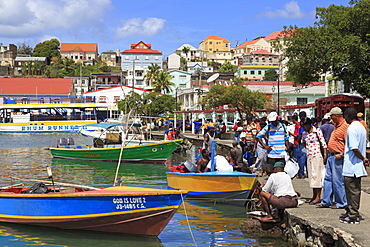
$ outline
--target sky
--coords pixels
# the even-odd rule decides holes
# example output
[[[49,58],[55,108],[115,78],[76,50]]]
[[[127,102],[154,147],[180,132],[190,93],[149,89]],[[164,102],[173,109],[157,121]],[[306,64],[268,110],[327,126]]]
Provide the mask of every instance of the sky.
[[[173,0],[61,0],[0,0],[0,43],[20,45],[24,43],[32,47],[41,42],[56,38],[62,43],[97,43],[99,52],[118,49],[122,51],[130,48],[130,44],[135,44],[141,41],[152,45],[152,49],[162,52],[165,58],[184,44],[189,44],[198,48],[201,41],[211,35],[216,35],[230,41],[232,48],[245,41],[268,35],[273,32],[283,30],[285,26],[295,25],[299,27],[306,27],[314,24],[316,7],[322,7],[326,8],[332,4],[348,6],[349,0],[255,0],[187,0],[183,1]]]

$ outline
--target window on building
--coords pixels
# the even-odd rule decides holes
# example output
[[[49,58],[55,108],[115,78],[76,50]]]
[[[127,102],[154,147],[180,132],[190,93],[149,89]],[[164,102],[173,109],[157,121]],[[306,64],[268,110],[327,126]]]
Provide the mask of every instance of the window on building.
[[[136,76],[141,77],[143,76],[143,72],[141,71],[136,71]]]
[[[129,60],[129,56],[126,56],[125,59],[128,60]]]
[[[260,69],[258,72],[258,75],[262,75],[262,71]]]
[[[228,44],[225,44],[225,47],[228,47]]]
[[[186,75],[179,75],[180,80],[181,79],[185,79],[186,77]]]
[[[246,75],[248,74],[248,71],[246,70],[243,71],[245,76]]]
[[[255,75],[255,71],[253,70],[251,70],[250,73],[251,75]]]
[[[209,42],[210,45],[214,44],[212,43],[214,42]]]
[[[114,103],[118,103],[116,102],[120,101],[120,96],[114,96]]]
[[[144,58],[147,60],[149,60],[149,57],[147,56]]]
[[[80,56],[80,60],[81,59],[84,57]]]
[[[137,57],[134,59],[138,60],[139,58],[139,56],[135,56]]]
[[[297,104],[299,105],[303,105],[307,104],[308,100],[307,98],[297,98]]]
[[[158,60],[160,58],[157,56],[155,56],[155,60]]]

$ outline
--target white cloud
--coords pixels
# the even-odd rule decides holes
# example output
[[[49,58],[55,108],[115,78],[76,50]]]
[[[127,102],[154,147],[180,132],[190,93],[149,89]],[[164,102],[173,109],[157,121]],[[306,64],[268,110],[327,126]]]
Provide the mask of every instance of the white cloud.
[[[82,25],[86,29],[98,27],[103,23],[104,13],[111,8],[111,0],[32,0],[18,0],[14,1],[4,0],[0,0],[0,24],[1,36],[14,37],[27,37],[32,35],[36,35],[42,32],[50,30],[72,30],[80,29]]]
[[[145,20],[143,20],[140,18],[133,18],[122,22],[122,26],[116,29],[116,36],[119,38],[123,38],[131,36],[141,36],[148,37],[156,35],[157,33],[163,29],[165,24],[166,20],[158,18],[149,18]]]
[[[284,9],[280,10],[271,11],[267,11],[265,14],[268,18],[274,18],[279,17],[291,19],[296,19],[306,17],[307,15],[306,13],[302,12],[297,2],[296,1],[292,1],[285,4]]]

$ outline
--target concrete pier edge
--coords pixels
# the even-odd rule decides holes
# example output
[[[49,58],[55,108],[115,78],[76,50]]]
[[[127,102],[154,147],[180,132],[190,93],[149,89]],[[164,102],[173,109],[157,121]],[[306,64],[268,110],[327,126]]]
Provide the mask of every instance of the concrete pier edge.
[[[362,246],[370,246],[370,233],[367,232],[370,227],[370,193],[370,177],[362,177],[362,188],[360,212],[364,219],[360,223],[355,225],[351,224],[344,224],[339,221],[339,216],[346,211],[342,209],[318,208],[314,205],[310,205],[307,203],[303,203],[296,208],[286,209],[285,214],[285,220],[270,227],[280,228],[280,230],[273,232],[280,232],[283,239],[295,246]],[[309,186],[307,179],[299,179],[293,178],[293,185],[295,190],[301,193],[301,201],[311,198],[312,190]],[[232,146],[232,139],[226,140],[217,140],[218,149],[223,150],[222,153],[226,153]],[[204,137],[189,133],[181,133],[181,137],[193,142],[201,143]],[[246,219],[240,227],[243,233],[252,233],[253,231],[248,231],[251,225],[251,219],[246,216]],[[267,179],[267,177],[261,177],[259,182],[264,183]],[[257,225],[260,224],[258,220],[253,220]],[[159,131],[158,135],[163,135],[163,131]],[[259,225],[263,230],[258,234],[263,234],[264,229]],[[267,230],[268,236],[272,232]],[[367,169],[369,174],[370,174],[370,169]]]

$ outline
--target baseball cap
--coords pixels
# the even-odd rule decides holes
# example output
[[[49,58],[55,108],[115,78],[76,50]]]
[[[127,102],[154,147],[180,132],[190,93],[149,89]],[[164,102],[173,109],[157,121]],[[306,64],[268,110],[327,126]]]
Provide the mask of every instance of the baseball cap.
[[[328,113],[326,114],[325,114],[323,119],[330,119],[331,117],[332,116]]]
[[[278,116],[277,112],[271,112],[268,116],[268,121],[272,122],[270,121],[276,121]]]
[[[279,167],[284,168],[285,166],[283,162],[277,162],[274,164],[274,168]]]
[[[329,113],[331,115],[342,115],[343,114],[342,110],[338,107],[334,107],[334,109],[333,107]]]
[[[357,113],[357,117],[363,117],[363,113],[362,112],[358,112],[360,113]]]

